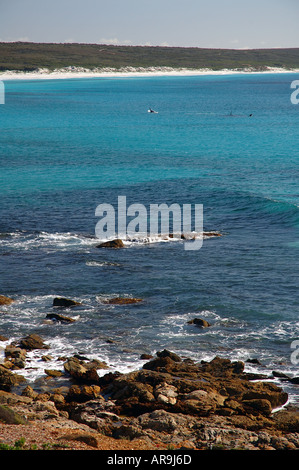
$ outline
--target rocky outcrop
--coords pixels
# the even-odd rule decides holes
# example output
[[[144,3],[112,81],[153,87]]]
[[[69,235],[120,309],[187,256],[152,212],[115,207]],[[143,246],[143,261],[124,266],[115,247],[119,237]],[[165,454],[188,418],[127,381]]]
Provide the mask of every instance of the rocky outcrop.
[[[72,307],[81,305],[80,302],[74,301],[74,300],[61,297],[55,297],[53,301],[53,306],[58,307]]]
[[[98,248],[113,248],[115,249],[122,248],[125,246],[122,240],[120,239],[115,239],[110,241],[104,242],[96,246]]]
[[[38,335],[36,334],[30,334],[20,340],[18,346],[23,349],[30,351],[36,349],[49,349],[50,347],[44,343],[43,339]]]
[[[139,370],[125,374],[108,372],[100,377],[97,371],[102,368],[108,368],[106,364],[98,360],[75,356],[65,359],[63,371],[56,375],[47,370],[46,389],[37,391],[27,385],[20,396],[9,393],[13,387],[22,383],[22,377],[0,365],[0,403],[14,410],[3,414],[8,421],[19,415],[26,416],[26,420],[53,420],[68,429],[74,423],[91,428],[95,432],[116,439],[142,439],[155,448],[170,446],[177,449],[209,449],[288,450],[299,449],[299,410],[288,406],[272,413],[275,409],[287,404],[288,394],[265,376],[266,382],[261,375],[244,372],[244,362],[215,357],[212,361],[194,362],[165,349],[160,351]],[[63,375],[71,384],[67,387],[59,388],[56,381]],[[18,353],[9,348],[11,357]]]
[[[3,295],[0,295],[0,305],[8,305],[14,302],[15,301],[11,298]]]
[[[199,416],[209,416],[213,414],[224,416],[253,416],[266,418],[272,413],[273,409],[282,406],[287,402],[288,394],[272,382],[252,382],[244,371],[244,363],[239,361],[235,362],[217,357],[210,362],[195,363],[189,359],[183,360],[177,356],[164,350],[155,358],[144,365],[142,370],[114,377],[111,373],[110,382],[105,384],[105,392],[116,404],[120,413],[137,416],[143,413],[161,409],[171,412]]]

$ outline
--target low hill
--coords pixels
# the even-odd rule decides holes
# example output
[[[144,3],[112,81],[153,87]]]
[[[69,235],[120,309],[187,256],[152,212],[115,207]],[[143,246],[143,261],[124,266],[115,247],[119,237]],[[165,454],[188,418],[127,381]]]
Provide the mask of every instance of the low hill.
[[[125,46],[119,46],[95,44],[70,44],[15,42],[17,43],[0,43],[0,71],[10,70],[31,71],[42,68],[53,70],[71,66],[91,69],[108,68],[120,69],[127,67],[142,68],[157,67],[164,67],[194,69],[209,69],[213,70],[230,69],[242,70],[247,69],[262,71],[269,67],[291,69],[299,69],[299,48],[283,49],[257,49],[253,50],[215,49],[175,47]]]

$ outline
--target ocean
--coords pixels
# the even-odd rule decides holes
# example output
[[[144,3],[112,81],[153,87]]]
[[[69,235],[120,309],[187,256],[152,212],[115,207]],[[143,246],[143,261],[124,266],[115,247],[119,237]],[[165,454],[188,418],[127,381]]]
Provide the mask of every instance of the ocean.
[[[0,342],[1,347],[30,333],[38,333],[50,347],[51,362],[45,365],[38,350],[29,353],[25,369],[18,371],[33,383],[44,375],[44,369],[62,369],[61,357],[77,354],[107,362],[110,371],[128,372],[142,367],[141,354],[155,354],[158,350],[167,349],[197,361],[213,359],[216,355],[245,362],[246,370],[270,374],[273,370],[298,377],[299,302],[298,298],[299,246],[299,163],[298,140],[299,107],[291,103],[291,82],[299,76],[290,73],[186,76],[103,77],[43,80],[5,80],[5,104],[0,106],[0,181],[1,195],[0,218],[0,294],[12,297],[16,302],[0,308],[0,333],[10,340]],[[203,205],[203,230],[219,236],[204,237],[201,249],[186,250],[185,241],[160,234],[124,239],[125,247],[120,249],[99,248],[95,230],[99,218],[94,214],[98,205],[107,204],[117,209],[118,196],[126,197],[127,205],[140,204],[147,208],[152,204]],[[65,297],[81,302],[80,306],[61,310],[53,306],[54,297]],[[113,305],[105,302],[113,297],[135,297],[143,300],[135,304]],[[48,313],[58,313],[77,320],[69,324],[45,321]],[[298,385],[284,384],[292,402],[298,401]],[[187,322],[198,317],[209,322],[211,326],[201,329]],[[252,365],[248,360],[259,359],[260,365]],[[148,113],[150,107],[158,113]]]

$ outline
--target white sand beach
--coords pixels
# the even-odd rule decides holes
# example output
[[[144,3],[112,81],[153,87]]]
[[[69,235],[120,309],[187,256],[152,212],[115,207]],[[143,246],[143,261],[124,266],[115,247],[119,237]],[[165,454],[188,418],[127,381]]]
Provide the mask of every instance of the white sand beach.
[[[120,69],[106,68],[92,70],[79,67],[66,67],[64,68],[51,71],[46,68],[28,72],[9,70],[0,73],[0,80],[15,80],[20,79],[24,80],[51,79],[89,78],[119,78],[155,76],[188,76],[211,75],[253,74],[278,73],[299,73],[299,69],[289,70],[281,68],[271,68],[261,71],[251,69],[233,70],[226,69],[220,70],[201,69],[195,70],[183,69],[177,69],[166,67],[138,68],[128,67]]]

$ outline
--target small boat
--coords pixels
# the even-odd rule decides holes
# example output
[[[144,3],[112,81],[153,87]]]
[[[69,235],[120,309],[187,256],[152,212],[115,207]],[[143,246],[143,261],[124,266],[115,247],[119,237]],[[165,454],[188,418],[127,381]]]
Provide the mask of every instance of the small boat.
[[[159,112],[152,110],[154,109],[149,108],[148,111],[149,113],[153,113],[157,114]]]

